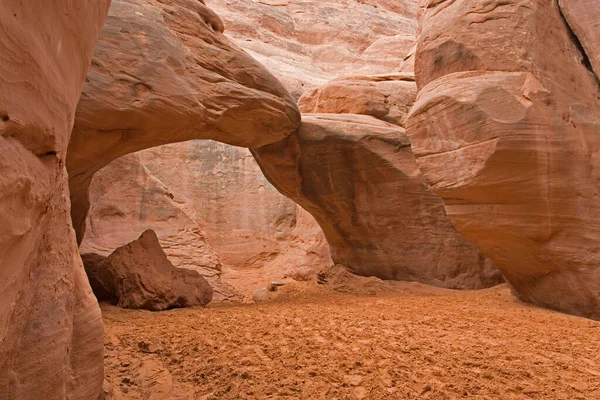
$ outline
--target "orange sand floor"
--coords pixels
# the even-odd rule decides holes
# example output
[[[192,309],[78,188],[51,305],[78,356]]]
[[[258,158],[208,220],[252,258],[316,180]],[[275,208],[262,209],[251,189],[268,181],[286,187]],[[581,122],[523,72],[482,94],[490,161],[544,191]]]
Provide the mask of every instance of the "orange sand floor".
[[[600,323],[524,305],[513,298],[506,286],[475,292],[455,292],[406,283],[406,290],[376,297],[334,293],[314,286],[296,293],[291,290],[268,302],[250,305],[212,305],[207,308],[183,309],[157,313],[122,309],[102,304],[106,333],[106,387],[115,399],[444,399],[463,398],[486,399],[600,399]]]

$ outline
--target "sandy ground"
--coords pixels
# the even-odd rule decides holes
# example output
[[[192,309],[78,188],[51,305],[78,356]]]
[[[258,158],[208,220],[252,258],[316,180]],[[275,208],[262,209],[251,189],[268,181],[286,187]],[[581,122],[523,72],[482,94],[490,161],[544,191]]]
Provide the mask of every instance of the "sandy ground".
[[[120,309],[106,304],[102,305],[106,331],[106,387],[115,399],[445,399],[463,398],[487,399],[600,399],[600,323],[523,305],[513,298],[506,286],[475,292],[457,292],[430,288],[416,284],[399,284],[389,291],[373,290],[338,293],[326,285],[306,282],[282,288],[272,300],[252,305],[213,305],[206,308],[182,309],[157,313]]]

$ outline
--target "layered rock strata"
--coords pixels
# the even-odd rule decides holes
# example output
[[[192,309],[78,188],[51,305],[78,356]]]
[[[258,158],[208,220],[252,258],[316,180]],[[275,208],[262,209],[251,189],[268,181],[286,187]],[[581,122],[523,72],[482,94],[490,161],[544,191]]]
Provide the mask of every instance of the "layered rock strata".
[[[595,8],[584,1],[475,1],[457,0],[452,2],[430,2],[423,5],[415,68],[419,94],[408,123],[408,132],[420,168],[432,190],[443,198],[448,215],[459,232],[478,246],[497,264],[519,298],[525,301],[561,311],[598,319],[600,315],[600,249],[597,239],[600,235],[599,159],[600,151],[600,91],[597,77],[593,72],[597,59]]]
[[[207,0],[207,4],[223,18],[226,27],[225,34],[233,41],[269,69],[281,81],[294,97],[298,98],[306,91],[343,76],[384,74],[412,69],[410,63],[405,62],[414,43],[417,26],[416,16],[417,2],[410,0],[264,0]]]

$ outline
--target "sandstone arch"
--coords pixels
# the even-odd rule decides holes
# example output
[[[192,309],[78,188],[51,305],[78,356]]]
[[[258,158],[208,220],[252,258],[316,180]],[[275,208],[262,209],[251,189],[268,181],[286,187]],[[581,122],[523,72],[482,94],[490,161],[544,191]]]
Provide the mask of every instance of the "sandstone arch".
[[[304,114],[300,128],[282,141],[251,150],[265,175],[279,190],[311,213],[321,226],[329,244],[333,261],[344,266],[355,274],[390,280],[415,281],[435,286],[458,289],[476,289],[493,286],[503,279],[493,264],[478,248],[458,234],[446,216],[441,199],[428,190],[417,167],[408,139],[402,127],[382,121],[372,116],[351,114]]]
[[[280,141],[299,126],[299,115],[294,101],[278,81],[259,64],[224,38],[204,16],[210,15],[213,22],[216,18],[205,5],[191,0],[159,1],[121,0],[114,2],[98,46],[77,112],[67,163],[69,173],[74,226],[81,240],[88,206],[88,186],[94,173],[109,162],[122,155],[161,144],[192,139],[214,139],[227,143],[254,148],[254,154],[275,186],[298,203],[306,205],[306,199],[288,187],[293,181],[280,181],[272,170],[278,165],[277,158],[288,152],[290,141]],[[379,222],[362,225],[356,233],[349,225],[336,238],[329,227],[341,215],[352,215],[351,219],[360,218],[361,212],[354,212],[351,203],[358,200],[349,193],[342,193],[341,207],[324,212],[314,207],[308,209],[319,219],[337,256],[333,258],[357,273],[391,279],[416,280],[420,282],[455,288],[480,288],[499,283],[500,276],[479,250],[456,233],[448,220],[438,199],[423,185],[401,126],[414,99],[414,83],[409,75],[397,74],[357,77],[347,81],[332,82],[329,86],[337,97],[355,97],[348,108],[336,109],[337,100],[330,102],[318,100],[313,107],[324,112],[362,112],[385,119],[397,125],[384,126],[385,122],[347,121],[340,117],[324,131],[337,132],[330,137],[336,147],[344,148],[354,140],[343,133],[345,129],[356,130],[367,136],[381,136],[390,147],[374,158],[384,160],[388,157],[403,166],[410,177],[405,181],[399,168],[376,167],[374,173],[397,178],[397,185],[387,188],[415,193],[393,200],[394,193],[378,207]],[[345,169],[351,174],[360,175],[364,165],[341,164],[330,168]],[[419,245],[422,236],[407,233],[419,227],[432,235]],[[349,146],[347,151],[364,156],[377,153],[355,149]],[[309,94],[300,101],[307,108],[311,103]],[[397,148],[404,139],[407,149],[401,153]],[[317,185],[307,190],[317,192],[325,189]],[[381,229],[397,231],[393,234],[382,234]],[[361,257],[349,249],[362,249]],[[321,90],[327,98],[329,92],[326,86]],[[339,238],[357,236],[350,242]],[[339,92],[346,85],[351,92]],[[251,126],[244,123],[249,120],[255,121]],[[408,205],[402,215],[403,204]],[[421,207],[421,201],[430,207]]]
[[[123,155],[158,145],[195,139],[211,139],[238,146],[255,147],[278,141],[297,128],[301,120],[295,102],[280,83],[261,65],[223,36],[221,20],[204,3],[193,0],[116,0],[111,6],[78,106],[67,158],[71,196],[73,222],[80,241],[84,230],[85,218],[89,205],[87,192],[93,174],[111,161]]]

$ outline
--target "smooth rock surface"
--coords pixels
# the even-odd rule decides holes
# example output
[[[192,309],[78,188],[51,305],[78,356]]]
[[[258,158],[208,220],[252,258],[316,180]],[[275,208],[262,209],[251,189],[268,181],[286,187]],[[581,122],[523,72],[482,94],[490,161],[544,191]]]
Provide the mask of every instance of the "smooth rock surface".
[[[69,145],[67,165],[69,171],[73,221],[80,241],[84,232],[85,215],[89,206],[87,192],[93,174],[113,160],[123,155],[154,146],[193,139],[212,139],[239,146],[259,146],[280,140],[299,126],[300,116],[294,101],[281,84],[260,64],[222,35],[223,25],[218,16],[199,0],[114,0],[106,24],[100,37],[77,111],[75,125]]]
[[[48,0],[43,2],[4,0],[0,17],[0,211],[0,399],[97,399],[103,382],[103,330],[100,310],[86,279],[70,220],[65,157],[74,114],[94,48],[111,1],[105,0],[86,2],[67,0]]]
[[[124,246],[118,248],[108,257],[100,259],[98,255],[83,255],[86,272],[93,290],[99,300],[115,300],[118,306],[123,308],[144,309],[155,311],[208,304],[212,300],[213,290],[206,280],[196,271],[183,268],[176,268],[169,260],[161,247],[155,232],[147,229],[138,239]]]
[[[306,114],[299,130],[281,142],[252,150],[266,177],[283,193],[294,200],[313,215],[322,227],[331,249],[333,261],[360,275],[378,277],[382,279],[416,281],[441,287],[467,289],[487,287],[499,283],[502,278],[491,262],[485,258],[478,248],[459,235],[446,216],[441,199],[429,191],[424,184],[403,128],[379,120],[371,116],[331,114]]]
[[[600,176],[600,92],[597,79],[591,71],[577,39],[571,32],[556,2],[543,0],[527,1],[475,1],[457,0],[452,2],[434,2],[424,9],[417,48],[415,70],[420,91],[408,123],[408,131],[419,166],[432,189],[443,198],[448,215],[459,232],[478,246],[496,263],[520,299],[542,306],[587,317],[600,318],[600,196],[598,184]],[[574,25],[573,31],[580,34],[586,24],[575,16],[575,1],[569,11],[580,25]],[[589,40],[581,36],[581,45]]]

